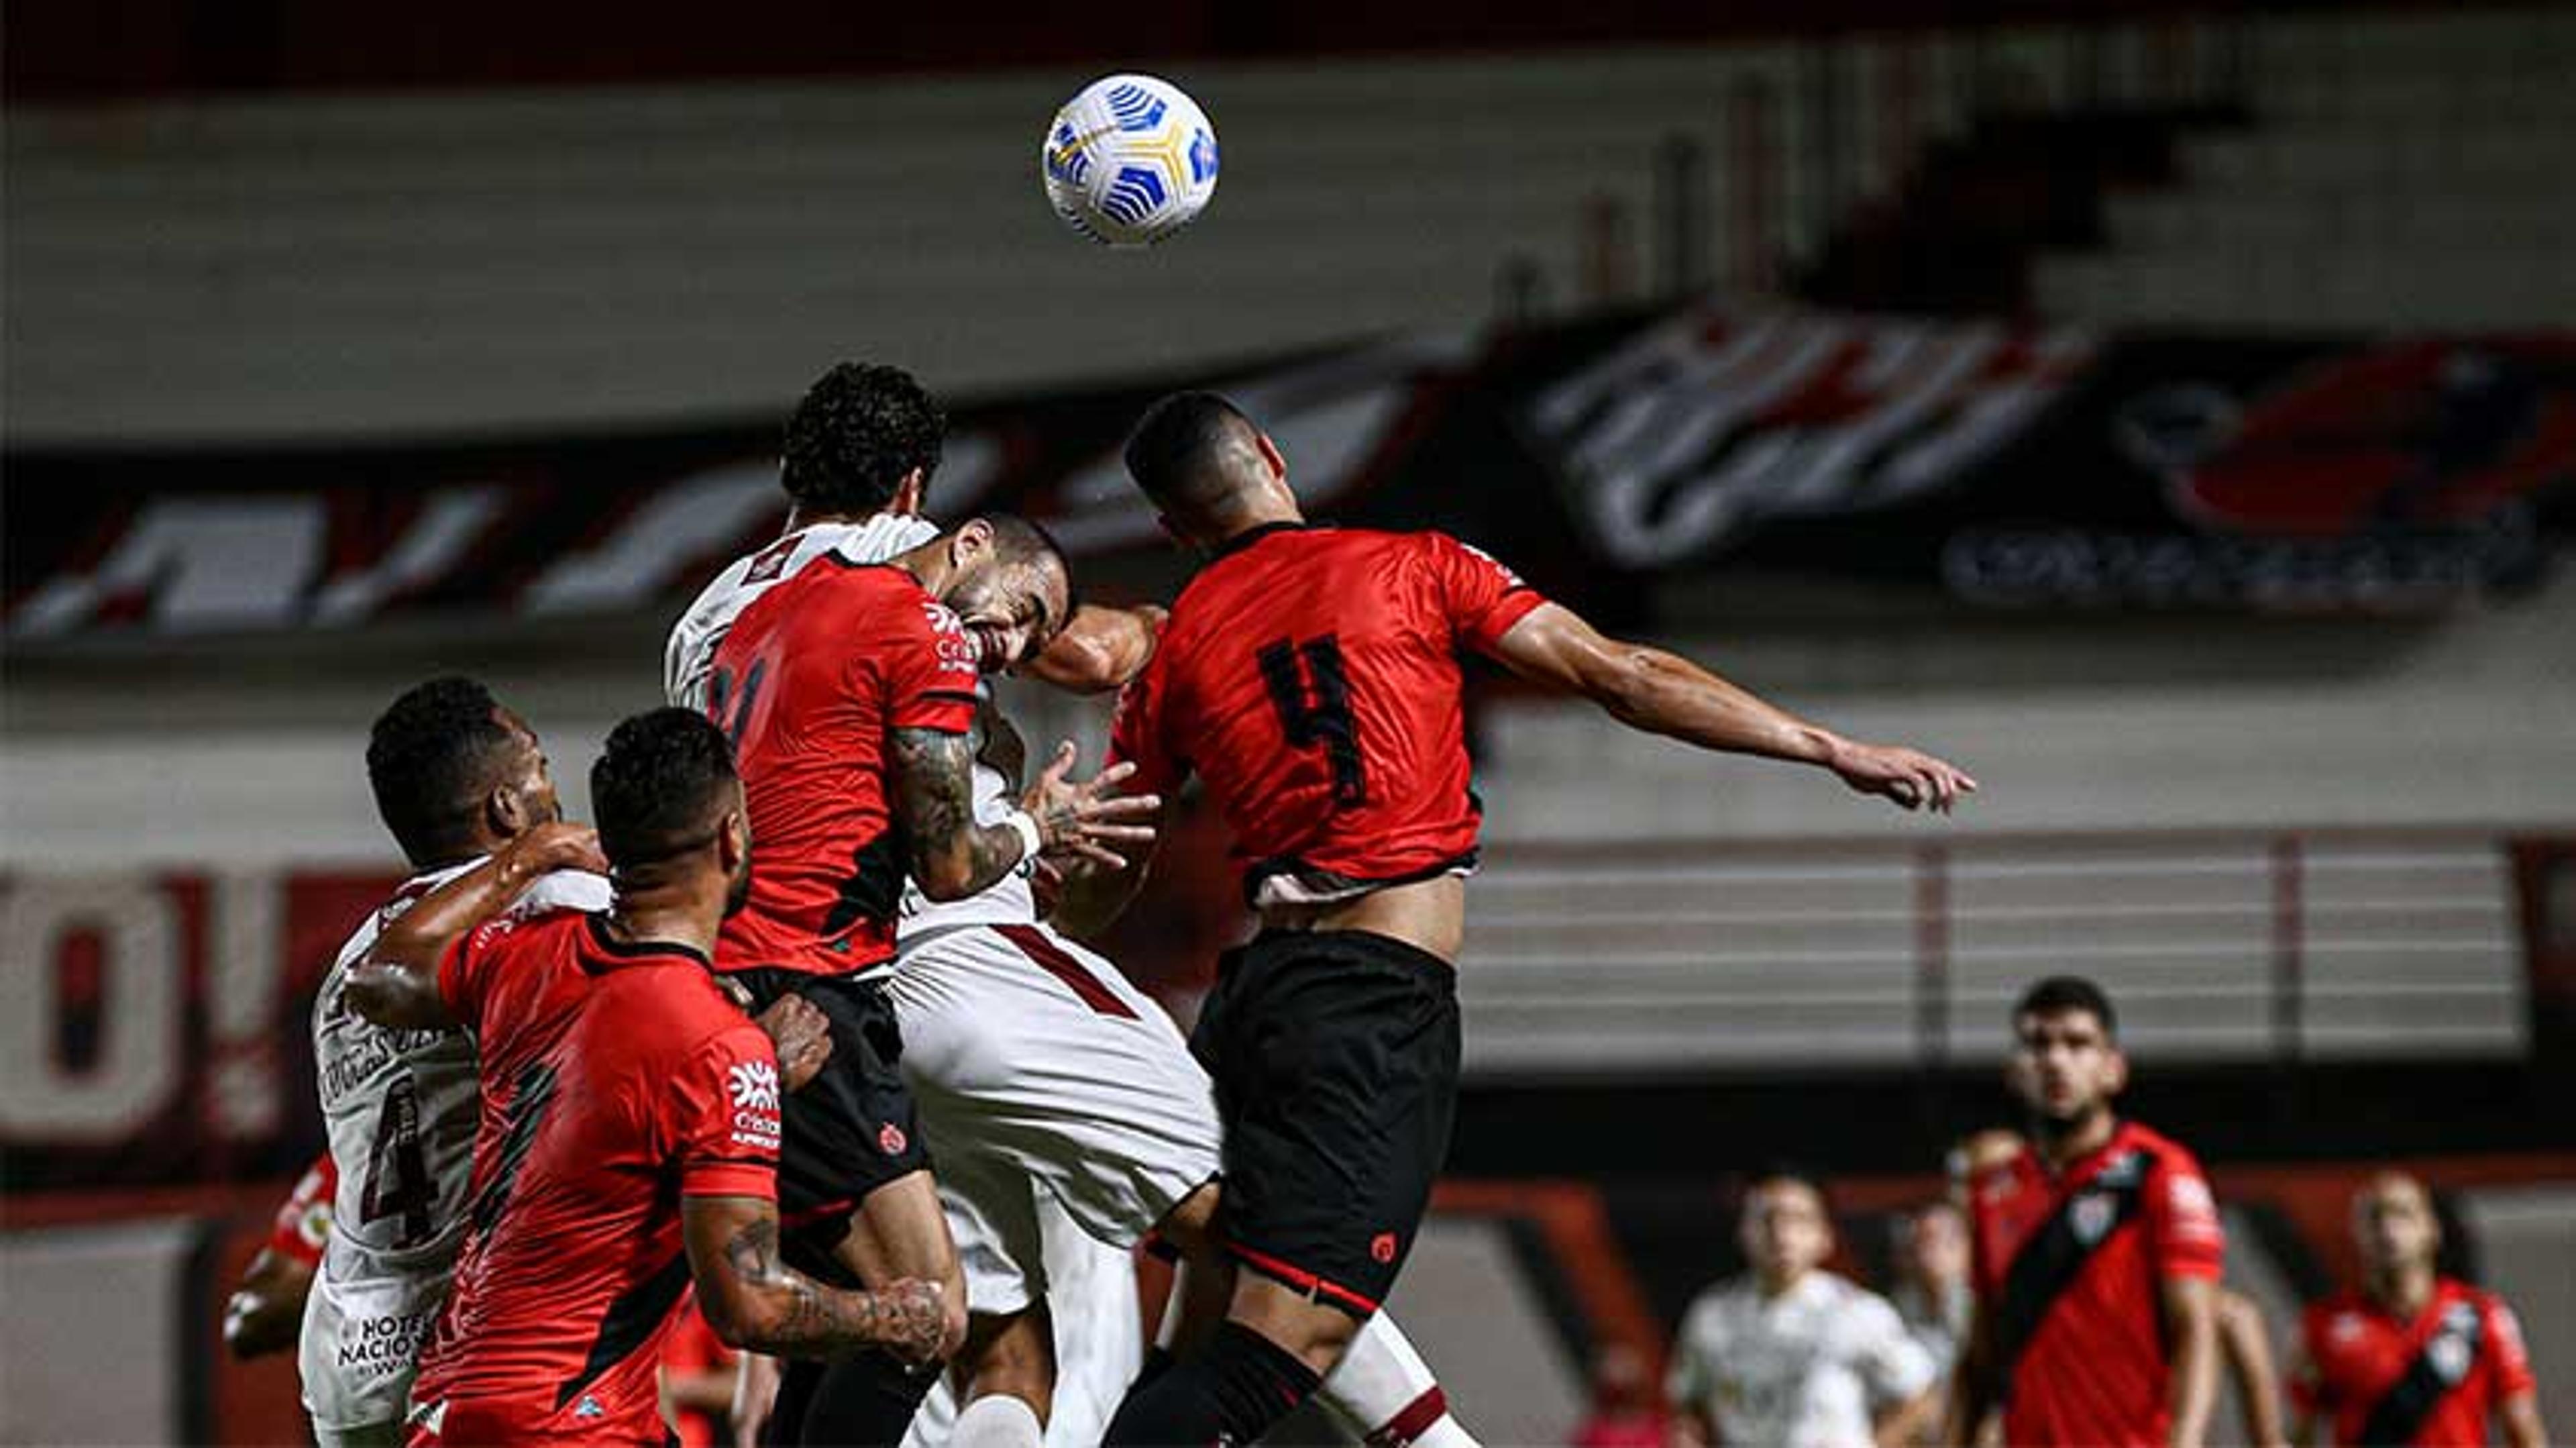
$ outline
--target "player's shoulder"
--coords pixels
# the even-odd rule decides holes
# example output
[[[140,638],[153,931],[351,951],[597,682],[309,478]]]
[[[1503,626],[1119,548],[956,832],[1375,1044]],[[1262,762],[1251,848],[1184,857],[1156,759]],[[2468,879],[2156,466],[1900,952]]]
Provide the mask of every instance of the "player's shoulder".
[[[1992,1129],[1975,1132],[1959,1144],[1952,1154],[1952,1174],[1967,1188],[1972,1201],[1985,1201],[2001,1192],[2031,1167],[2028,1145],[2019,1134],[2006,1130]]]
[[[2359,1330],[2359,1324],[2370,1309],[2369,1301],[2358,1291],[2349,1287],[2337,1289],[2302,1306],[2300,1317],[2304,1334],[2311,1342],[2324,1342],[2335,1336],[2351,1337]]]
[[[2180,1142],[2139,1122],[2125,1120],[2122,1125],[2123,1138],[2127,1146],[2148,1156],[2153,1168],[2170,1173],[2177,1172],[2204,1178],[2205,1173],[2196,1155]]]

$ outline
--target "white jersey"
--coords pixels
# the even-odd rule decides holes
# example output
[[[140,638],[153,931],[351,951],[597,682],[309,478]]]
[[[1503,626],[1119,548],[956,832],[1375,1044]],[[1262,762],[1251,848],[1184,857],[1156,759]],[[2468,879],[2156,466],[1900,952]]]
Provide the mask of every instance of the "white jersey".
[[[1766,1298],[1749,1277],[1712,1288],[1693,1303],[1678,1332],[1666,1394],[1676,1409],[1706,1413],[1714,1421],[1724,1442],[1802,1448],[1872,1444],[1874,1416],[1920,1395],[1935,1382],[1935,1367],[1886,1300],[1833,1273],[1813,1270],[1780,1298]]]
[[[820,557],[836,553],[854,563],[880,563],[938,536],[936,526],[919,517],[882,513],[860,523],[820,523],[783,536],[760,551],[736,560],[711,581],[673,627],[666,647],[665,694],[671,704],[703,712],[709,705],[708,686],[717,652],[734,622],[755,600]],[[921,932],[968,924],[1028,924],[1036,921],[1035,899],[1024,873],[1016,870],[982,892],[958,901],[932,902],[907,878],[900,908],[898,940]],[[971,778],[976,823],[988,826],[1000,823],[1017,804],[1004,775],[979,762]]]
[[[393,1029],[372,1024],[349,1009],[343,998],[347,976],[390,924],[437,887],[481,863],[480,859],[414,877],[364,920],[343,946],[316,996],[312,1025],[319,1096],[331,1153],[341,1172],[332,1208],[333,1224],[307,1305],[299,1348],[306,1406],[321,1427],[340,1428],[400,1418],[417,1354],[445,1297],[449,1272],[466,1228],[464,1204],[478,1119],[476,1060],[471,1037],[462,1029]],[[515,914],[562,908],[605,910],[609,904],[609,883],[598,875],[564,870],[535,881],[512,907]]]

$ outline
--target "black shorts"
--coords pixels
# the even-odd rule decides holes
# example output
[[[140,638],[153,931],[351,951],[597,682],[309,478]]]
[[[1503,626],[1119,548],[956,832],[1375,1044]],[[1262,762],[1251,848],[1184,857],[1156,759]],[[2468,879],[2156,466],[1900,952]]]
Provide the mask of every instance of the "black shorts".
[[[722,973],[752,994],[756,1013],[789,992],[803,996],[829,1019],[832,1051],[812,1081],[783,1098],[781,1151],[777,1180],[786,1257],[801,1270],[847,1287],[857,1285],[829,1256],[846,1232],[849,1213],[874,1189],[930,1165],[912,1097],[900,1071],[901,1036],[882,981],[819,975],[777,967],[748,967]]]
[[[1411,1248],[1449,1145],[1460,1064],[1460,1025],[1453,967],[1433,955],[1385,936],[1355,931],[1271,932],[1225,955],[1190,1045],[1214,1080],[1226,1140],[1219,1229],[1244,1265],[1360,1317],[1376,1312]]]

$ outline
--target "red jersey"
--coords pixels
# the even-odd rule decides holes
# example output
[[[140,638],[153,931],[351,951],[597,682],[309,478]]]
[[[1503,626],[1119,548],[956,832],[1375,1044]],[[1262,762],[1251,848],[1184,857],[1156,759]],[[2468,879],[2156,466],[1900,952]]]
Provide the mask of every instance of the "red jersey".
[[[1120,700],[1110,756],[1139,766],[1133,789],[1169,795],[1195,769],[1231,830],[1248,897],[1255,903],[1326,899],[1473,867],[1481,810],[1470,790],[1461,698],[1460,648],[1486,649],[1544,600],[1507,568],[1447,535],[1274,524],[1237,536],[1178,596],[1151,662]]]
[[[963,734],[973,722],[979,679],[977,650],[954,617],[907,572],[890,565],[857,565],[829,553],[745,607],[716,652],[708,713],[731,738],[751,817],[752,883],[747,907],[727,920],[718,953],[725,968],[774,965],[819,974],[851,974],[890,961],[907,862],[890,807],[888,738],[894,728],[920,728]]]
[[[655,1370],[662,1339],[691,1277],[681,1237],[683,1195],[774,1198],[779,1102],[775,1055],[768,1037],[717,989],[705,958],[676,945],[620,942],[597,914],[562,910],[520,921],[505,916],[466,935],[442,962],[438,986],[452,1013],[474,1030],[485,1108],[475,1148],[468,1228],[447,1306],[424,1353],[413,1391],[416,1444],[542,1441],[662,1441]]]
[[[2445,1276],[2437,1280],[2429,1305],[2412,1320],[2402,1320],[2364,1293],[2347,1292],[2307,1307],[2303,1320],[2304,1363],[2290,1383],[2292,1397],[2307,1414],[2330,1414],[2338,1444],[2485,1445],[2491,1416],[2508,1400],[2537,1387],[2517,1320],[2500,1298]]]
[[[310,1268],[318,1268],[328,1236],[338,1180],[335,1159],[326,1151],[310,1165],[275,1214],[266,1247],[281,1257],[299,1262]]]
[[[2054,1177],[2029,1148],[1970,1179],[1971,1244],[1980,1310],[1997,1333],[2005,1385],[2005,1441],[2023,1444],[2162,1445],[2167,1438],[2169,1367],[2162,1320],[2161,1283],[2172,1278],[2216,1279],[2222,1271],[2223,1235],[2212,1195],[2197,1161],[2183,1147],[2140,1125],[2122,1121],[2107,1144]]]
[[[660,1370],[666,1383],[673,1377],[719,1372],[731,1375],[737,1356],[718,1336],[699,1310],[693,1293],[686,1297],[676,1323],[666,1338],[660,1357]],[[707,1411],[675,1405],[672,1427],[680,1448],[716,1448],[723,1419]]]

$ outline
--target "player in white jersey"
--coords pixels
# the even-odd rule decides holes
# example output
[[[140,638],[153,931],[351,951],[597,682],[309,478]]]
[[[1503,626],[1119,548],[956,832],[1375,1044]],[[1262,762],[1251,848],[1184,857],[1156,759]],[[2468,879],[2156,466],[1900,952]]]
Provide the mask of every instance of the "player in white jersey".
[[[888,988],[904,1043],[904,1068],[929,1142],[977,1323],[959,1363],[969,1401],[949,1441],[966,1446],[1034,1441],[1058,1373],[1041,1304],[1080,1324],[1135,1321],[1128,1248],[1157,1228],[1206,1276],[1223,1258],[1210,1235],[1222,1143],[1211,1083],[1168,1016],[1105,960],[1042,923],[1028,880],[1017,874],[968,899],[936,905],[907,887],[896,971]],[[722,570],[673,627],[664,665],[670,702],[704,710],[713,658],[733,620],[767,589],[824,555],[875,564],[937,535],[917,514],[939,451],[939,414],[927,395],[899,369],[841,365],[815,384],[790,422],[783,480],[794,506],[781,538]],[[1402,1422],[1405,1442],[1469,1445],[1417,1355],[1381,1314],[1321,1394],[1364,1435]],[[1123,685],[1150,657],[1157,613],[1082,607],[1030,672],[1062,687],[1096,692]],[[973,799],[980,824],[1009,816],[1023,747],[988,701],[982,713]],[[1047,1271],[1049,1238],[1064,1264],[1076,1234],[1049,1228],[1064,1216],[1105,1255],[1080,1280],[1128,1302],[1072,1303]],[[1135,1364],[1122,1353],[1083,1353],[1102,1381],[1062,1390],[1115,1405]],[[1205,1293],[1185,1316],[1221,1317],[1224,1296]]]
[[[321,985],[312,1022],[320,1100],[332,1155],[341,1165],[329,1236],[305,1307],[299,1345],[303,1400],[322,1446],[398,1444],[417,1355],[445,1300],[451,1266],[461,1244],[478,1108],[474,1046],[462,1030],[391,1030],[368,1023],[342,1004],[345,976],[385,927],[418,899],[526,830],[559,817],[556,794],[536,737],[478,682],[444,677],[408,690],[376,720],[367,765],[380,814],[418,873],[355,930]],[[606,908],[610,895],[604,878],[564,871],[532,884],[518,908]]]
[[[1819,1187],[1794,1172],[1773,1172],[1751,1184],[1741,1213],[1740,1236],[1752,1272],[1707,1291],[1691,1305],[1676,1336],[1667,1390],[1678,1436],[1683,1442],[1778,1445],[1782,1448],[1824,1448],[1919,1441],[1938,1404],[1935,1366],[1888,1301],[1819,1266],[1832,1250],[1833,1234]]]

